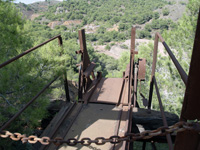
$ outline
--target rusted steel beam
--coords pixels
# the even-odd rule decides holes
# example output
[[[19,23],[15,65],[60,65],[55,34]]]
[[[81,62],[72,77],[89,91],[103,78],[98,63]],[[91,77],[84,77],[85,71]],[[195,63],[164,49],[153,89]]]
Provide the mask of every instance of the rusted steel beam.
[[[7,65],[16,60],[29,53],[42,46],[57,38],[61,37],[61,35],[58,35],[46,41],[41,44],[38,45],[30,49],[25,51],[25,52],[22,53],[17,56],[16,56],[5,62],[1,64],[0,63],[0,68],[1,68]],[[59,41],[59,42],[63,43],[61,41],[63,40]]]
[[[135,44],[136,32],[136,28],[134,27],[132,27],[131,32],[131,54],[134,54],[135,50]]]
[[[91,89],[86,93],[84,94],[83,98],[84,104],[87,104],[89,101],[96,88],[102,77],[102,73],[101,72],[97,72],[97,79],[93,80],[93,81],[89,89]]]
[[[130,57],[130,64],[129,68],[130,66],[129,73],[129,79],[128,94],[128,102],[131,103],[132,86],[133,72],[134,59],[135,45],[135,38],[136,34],[135,36],[136,30],[136,28],[134,27],[132,27],[131,34],[131,42]]]
[[[168,46],[165,42],[161,35],[158,33],[157,34],[166,50],[172,60],[178,71],[185,85],[186,85],[188,76],[187,75],[183,68],[182,67],[179,63],[175,56],[174,56],[172,52]]]
[[[121,103],[121,101],[124,89],[125,79],[125,75],[123,78],[123,82],[121,88],[119,99],[117,105],[120,105]],[[123,101],[122,104],[123,105],[124,105]]]
[[[44,91],[59,77],[55,77],[50,83],[45,86],[42,90],[38,92],[36,96],[31,99],[23,108],[19,111],[7,122],[1,127],[0,132],[9,126],[17,117],[31,105]]]
[[[155,72],[157,60],[157,56],[158,46],[158,38],[159,40],[158,34],[155,34],[154,46],[153,57],[152,69],[151,76],[151,82],[154,75],[155,77]]]
[[[129,118],[128,116],[129,121],[128,128],[128,132],[131,133],[132,127],[132,118],[133,112],[132,114],[133,110],[133,105],[129,105],[129,115],[128,113]],[[133,143],[135,142],[127,142],[127,149],[132,150],[133,150]]]
[[[138,69],[136,64],[135,66],[134,69],[135,67],[134,76],[134,84],[133,97],[134,98],[133,101],[134,99],[133,106],[136,107],[137,97],[137,81]]]
[[[199,92],[200,78],[199,80],[200,74],[200,10],[199,12],[199,16],[198,16],[196,33],[194,42],[193,49],[190,66],[187,84],[186,83],[186,88],[185,95],[182,108],[180,120],[182,121],[193,120],[197,119],[200,120],[200,110],[199,112],[200,106],[200,96]],[[178,150],[182,149],[187,150],[196,149],[200,150],[200,136],[198,133],[190,131],[185,131],[181,133],[178,133],[176,138],[175,145],[175,150]]]
[[[186,88],[185,94],[184,101],[181,114],[181,119],[193,120],[197,119],[200,120],[200,110],[199,112],[200,106],[200,96],[199,92],[200,78],[200,13],[199,11],[199,16],[197,24],[197,28],[194,42],[193,51],[191,59],[190,67],[189,72],[188,82]]]
[[[66,74],[65,72],[63,76],[64,80],[64,85],[66,97],[66,102],[70,102],[70,98],[68,85],[67,76],[67,71]]]
[[[94,69],[96,64],[93,62],[91,62],[91,63],[86,69],[83,73],[83,74],[86,78],[90,76]]]
[[[53,131],[52,130],[48,136],[49,138],[53,138],[53,137],[61,125],[64,120],[73,110],[76,106],[76,102],[74,101],[67,110],[62,117],[58,122],[54,128]],[[40,148],[40,150],[46,149],[51,145],[42,145]]]
[[[158,101],[159,101],[159,105],[161,113],[164,126],[168,127],[167,120],[165,115],[164,110],[162,103],[161,98],[157,84],[155,76],[153,76],[154,84],[155,82],[155,87],[157,95]],[[170,150],[173,150],[173,146],[172,141],[170,134],[166,134],[166,136],[169,147]]]
[[[158,34],[155,34],[154,46],[153,57],[152,69],[151,76],[150,86],[149,97],[148,108],[150,111],[151,107],[152,100],[153,90],[153,84],[154,86],[153,77],[155,76],[155,72],[157,59],[158,44],[158,38],[159,40]]]
[[[85,70],[91,62],[90,63],[90,59],[87,51],[86,41],[85,34],[85,30],[83,29],[78,31],[80,45],[80,49],[82,52],[82,57],[83,65],[82,63],[83,66],[82,68],[84,72]]]
[[[139,61],[138,74],[138,80],[143,81],[145,81],[146,67],[146,59],[142,58],[139,58],[138,63]]]

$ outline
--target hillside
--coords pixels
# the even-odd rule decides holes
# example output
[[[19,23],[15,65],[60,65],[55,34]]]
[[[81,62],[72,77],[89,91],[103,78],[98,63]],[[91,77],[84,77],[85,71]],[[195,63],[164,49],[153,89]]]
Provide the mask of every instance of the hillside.
[[[20,2],[20,3],[15,4],[17,8],[19,8],[23,15],[23,17],[27,18],[28,19],[33,20],[37,17],[41,15],[46,11],[48,10],[49,6],[52,6],[57,4],[61,1],[52,1],[48,2],[44,1],[45,2],[36,2],[31,4],[27,4],[29,5]]]
[[[60,3],[55,1],[49,2],[39,2],[27,5],[22,3],[17,4],[20,9],[24,15],[29,19],[37,21],[43,24],[49,25],[51,28],[55,28],[56,25],[63,25],[68,27],[70,25],[65,23],[66,21],[81,20],[83,26],[84,25],[93,23],[102,25],[103,22],[106,22],[106,28],[118,25],[118,31],[119,29],[119,24],[121,28],[129,28],[132,24],[136,25],[140,29],[144,29],[145,25],[148,24],[152,25],[152,21],[158,19],[165,24],[171,24],[170,20],[177,21],[182,15],[185,9],[185,5],[188,0],[166,0],[168,1],[160,0],[150,0],[142,1],[138,0],[130,1],[117,1],[113,0],[105,1],[104,0],[98,1],[95,0],[91,1],[82,0],[84,1],[72,1],[68,0],[70,1],[60,2]],[[75,26],[80,24],[73,23],[74,27]],[[163,19],[167,20],[164,23]],[[55,25],[55,20],[57,22]],[[170,27],[170,25],[167,26]]]
[[[156,31],[161,32],[165,30],[170,30],[175,27],[175,23],[182,15],[185,10],[186,4],[188,0],[146,0],[142,1],[138,0],[127,1],[123,0],[121,1],[111,0],[107,1],[103,0],[99,1],[96,0],[90,1],[85,0],[79,1],[68,0],[70,1],[60,2],[53,1],[49,2],[39,2],[27,5],[22,3],[17,4],[24,16],[33,21],[42,25],[48,26],[51,29],[67,32],[76,31],[77,29],[84,28],[86,29],[87,37],[88,41],[92,41],[92,45],[96,45],[95,48],[98,51],[114,57],[114,58],[119,58],[124,49],[120,47],[117,43],[126,40],[130,39],[130,29],[132,25],[137,26],[137,39],[149,39],[153,36]],[[113,48],[118,52],[117,57],[113,53]]]

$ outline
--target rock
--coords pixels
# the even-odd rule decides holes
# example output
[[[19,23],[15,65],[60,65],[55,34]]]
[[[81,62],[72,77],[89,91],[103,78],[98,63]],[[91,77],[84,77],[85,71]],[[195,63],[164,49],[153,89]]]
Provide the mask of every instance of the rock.
[[[163,123],[161,113],[162,112],[153,110],[149,111],[148,109],[139,108],[135,108],[133,109],[132,120],[132,129],[134,133],[143,132],[141,131],[148,130],[153,130],[158,128],[164,126]],[[178,122],[179,121],[179,117],[177,115],[167,112],[165,112],[165,115],[167,120],[168,126],[170,126]]]

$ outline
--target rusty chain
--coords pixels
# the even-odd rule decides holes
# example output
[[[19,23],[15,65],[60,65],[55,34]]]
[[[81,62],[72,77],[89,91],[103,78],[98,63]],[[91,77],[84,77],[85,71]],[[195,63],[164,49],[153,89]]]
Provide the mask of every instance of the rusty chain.
[[[3,131],[0,133],[0,137],[3,138],[9,138],[15,141],[17,141],[21,140],[23,144],[24,143],[28,142],[32,144],[39,142],[43,145],[47,145],[51,143],[53,143],[58,146],[64,143],[70,146],[74,146],[78,144],[81,144],[85,146],[88,146],[93,143],[97,145],[103,145],[108,142],[112,143],[110,144],[115,144],[119,143],[123,141],[129,141],[127,142],[134,141],[144,139],[149,139],[156,136],[163,136],[167,134],[177,133],[178,132],[182,132],[186,130],[192,130],[196,132],[200,133],[200,123],[198,122],[179,122],[169,127],[162,127],[158,128],[155,130],[147,130],[143,132],[139,133],[126,133],[125,136],[117,136],[117,135],[109,137],[110,138],[98,137],[93,140],[92,140],[89,138],[83,138],[80,140],[78,140],[74,138],[70,138],[66,140],[60,137],[57,137],[53,139],[51,139],[48,137],[44,137],[40,138],[36,136],[32,135],[27,137],[25,134],[16,133],[12,133],[8,131]]]

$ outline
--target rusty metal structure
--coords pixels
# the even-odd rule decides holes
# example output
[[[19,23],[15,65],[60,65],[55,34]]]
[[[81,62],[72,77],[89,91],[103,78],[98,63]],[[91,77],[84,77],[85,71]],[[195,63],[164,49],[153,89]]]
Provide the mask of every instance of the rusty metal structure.
[[[35,144],[35,148],[41,150],[50,149],[88,149],[129,150],[133,149],[134,140],[143,142],[142,150],[146,149],[146,142],[151,142],[153,150],[157,148],[154,143],[161,141],[160,136],[165,137],[161,142],[167,142],[170,150],[174,149],[177,150],[193,150],[200,149],[200,124],[187,122],[189,120],[200,120],[200,96],[198,92],[200,70],[200,15],[199,15],[192,57],[190,66],[189,75],[187,75],[160,34],[156,32],[155,36],[153,57],[151,79],[150,85],[149,98],[142,103],[146,106],[151,114],[151,106],[154,87],[157,95],[163,122],[163,127],[157,129],[152,131],[146,131],[139,133],[133,133],[132,126],[132,115],[134,115],[135,108],[140,107],[137,101],[138,87],[137,89],[138,83],[145,80],[145,72],[146,62],[145,58],[140,58],[136,61],[134,56],[138,53],[135,49],[135,36],[136,30],[133,26],[131,34],[130,62],[127,66],[122,78],[103,78],[101,72],[95,73],[95,62],[91,62],[87,50],[85,34],[85,30],[83,29],[78,32],[80,45],[80,50],[76,51],[76,55],[81,55],[81,62],[77,65],[79,68],[78,101],[73,101],[70,103],[69,93],[66,73],[63,74],[66,95],[66,99],[69,103],[68,107],[63,107],[53,119],[46,129],[42,134],[40,138],[36,136],[28,136],[17,133],[12,133],[5,130],[10,124],[12,122],[29,106],[59,77],[56,77],[48,84],[34,97],[16,114],[6,123],[0,128],[0,138],[6,138],[10,137],[13,140],[18,140]],[[180,120],[177,124],[169,127],[167,122],[155,74],[159,38],[162,43],[179,73],[181,78],[186,86],[186,90]],[[62,46],[62,39],[60,34],[43,43],[33,48],[32,48],[0,65],[1,68],[13,62],[23,56],[31,52],[53,40],[58,39],[59,45]],[[171,137],[175,135],[175,140]],[[140,93],[143,98],[144,96]]]

